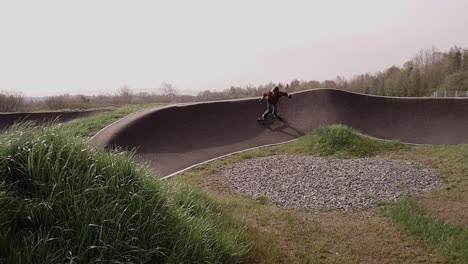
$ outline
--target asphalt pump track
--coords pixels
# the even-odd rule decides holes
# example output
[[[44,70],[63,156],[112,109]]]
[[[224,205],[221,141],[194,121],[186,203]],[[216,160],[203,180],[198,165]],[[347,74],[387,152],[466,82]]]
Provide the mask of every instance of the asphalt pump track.
[[[468,98],[410,98],[373,96],[332,89],[315,89],[292,94],[292,99],[280,98],[279,111],[283,120],[271,120],[262,125],[257,122],[257,117],[262,114],[266,107],[258,102],[259,98],[255,98],[172,105],[161,108],[144,110],[126,117],[103,129],[92,138],[92,143],[99,148],[119,148],[136,151],[137,156],[148,162],[150,167],[164,177],[199,163],[232,153],[260,146],[291,141],[321,126],[341,124],[354,128],[364,134],[381,139],[397,140],[404,143],[425,144],[468,144]]]

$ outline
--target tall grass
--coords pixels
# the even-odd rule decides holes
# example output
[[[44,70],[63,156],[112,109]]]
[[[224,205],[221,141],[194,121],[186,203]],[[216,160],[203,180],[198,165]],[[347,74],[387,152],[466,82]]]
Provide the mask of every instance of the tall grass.
[[[334,125],[332,126],[322,127],[317,129],[313,132],[302,137],[296,142],[295,147],[306,154],[322,156],[330,156],[339,158],[364,157],[373,156],[384,152],[398,149],[404,147],[401,143],[394,141],[385,141],[379,140],[359,134],[356,130],[342,125]]]
[[[387,215],[404,228],[408,232],[424,241],[428,246],[438,251],[448,259],[458,263],[468,263],[468,229],[465,227],[447,223],[431,217],[426,214],[418,207],[414,201],[406,199],[393,204],[389,205],[383,210],[383,214]]]
[[[142,167],[133,164],[129,155],[124,153],[108,153],[92,150],[78,138],[72,138],[60,127],[36,128],[23,125],[12,129],[0,142],[0,263],[228,263],[239,262],[247,252],[248,248],[244,242],[242,228],[219,213],[217,209],[205,195],[182,185],[168,184],[149,178]]]

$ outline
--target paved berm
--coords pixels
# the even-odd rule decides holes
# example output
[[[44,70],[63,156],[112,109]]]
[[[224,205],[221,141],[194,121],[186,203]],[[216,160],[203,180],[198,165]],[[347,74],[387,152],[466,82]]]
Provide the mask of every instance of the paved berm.
[[[268,122],[263,126],[258,124],[256,119],[265,109],[265,105],[258,104],[258,98],[175,105],[157,109],[146,110],[123,119],[106,128],[92,139],[95,146],[109,148],[117,146],[126,149],[136,149],[138,156],[149,162],[150,167],[159,172],[161,176],[168,175],[198,163],[233,152],[262,145],[282,142],[299,137],[319,127],[334,124],[342,124],[353,128],[365,134],[382,139],[393,139],[408,143],[431,144],[457,144],[468,143],[468,98],[402,98],[373,96],[332,89],[315,89],[307,91],[294,93],[292,99],[281,98],[279,105],[279,111],[283,118],[283,122],[276,120]]]

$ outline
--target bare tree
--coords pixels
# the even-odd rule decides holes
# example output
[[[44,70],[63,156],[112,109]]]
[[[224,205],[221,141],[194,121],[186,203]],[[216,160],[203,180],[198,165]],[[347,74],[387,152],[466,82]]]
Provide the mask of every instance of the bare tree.
[[[4,91],[0,91],[0,112],[17,112],[21,110],[24,105],[25,101],[24,97],[22,94],[14,92]]]
[[[348,83],[345,77],[343,76],[337,76],[335,81],[336,85],[336,87],[342,89],[346,89],[348,87]]]
[[[81,99],[82,103],[86,105],[89,104],[90,100],[90,98],[88,98],[84,95],[79,95],[80,99]]]
[[[322,82],[322,86],[326,88],[336,88],[336,84],[335,81],[331,80],[326,80]]]
[[[163,82],[160,87],[159,90],[159,91],[162,96],[167,98],[169,102],[174,102],[179,92],[175,86],[169,83],[167,83]]]
[[[292,80],[289,86],[289,91],[291,92],[299,90],[301,86],[301,84],[299,80],[295,79],[296,80]]]
[[[54,110],[60,110],[64,109],[71,108],[71,103],[70,105],[71,100],[70,95],[66,94],[65,95],[51,96],[47,97],[44,101],[44,103],[47,109]]]
[[[449,57],[449,68],[451,72],[452,73],[462,69],[462,49],[459,47],[455,46],[451,48],[448,55]]]
[[[468,49],[464,49],[463,54],[463,69],[464,71],[468,71]]]
[[[133,96],[133,92],[131,88],[127,86],[121,86],[118,91],[119,99],[120,103],[128,104],[132,103]]]

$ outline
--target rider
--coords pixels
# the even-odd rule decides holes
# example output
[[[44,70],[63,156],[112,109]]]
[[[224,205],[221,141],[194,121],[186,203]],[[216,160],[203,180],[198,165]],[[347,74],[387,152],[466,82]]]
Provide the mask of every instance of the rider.
[[[274,86],[270,91],[264,92],[262,98],[261,97],[260,102],[261,104],[266,97],[267,99],[267,108],[265,112],[258,119],[259,122],[263,123],[268,115],[272,113],[273,113],[274,117],[280,120],[281,120],[281,118],[278,114],[277,109],[277,104],[280,97],[284,96],[288,96],[290,100],[292,96],[285,92],[280,91],[279,86]]]

